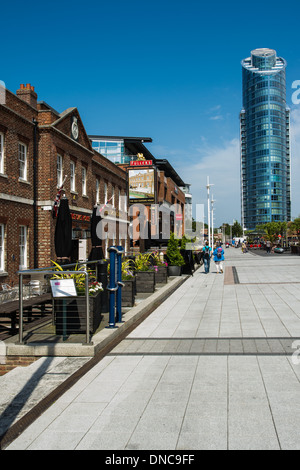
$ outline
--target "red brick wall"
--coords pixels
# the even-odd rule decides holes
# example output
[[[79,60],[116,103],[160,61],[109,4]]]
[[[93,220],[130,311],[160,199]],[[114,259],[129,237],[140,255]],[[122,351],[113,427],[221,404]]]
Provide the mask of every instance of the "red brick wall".
[[[31,356],[6,356],[4,365],[0,363],[0,376],[2,376],[17,367],[25,367],[33,363],[34,362],[39,359],[39,357]]]
[[[112,187],[115,187],[115,207],[118,208],[118,196],[120,188],[122,194],[126,193],[126,172],[118,167],[101,155],[93,151],[76,108],[69,113],[58,116],[54,110],[48,109],[46,104],[38,104],[35,110],[35,92],[29,88],[18,91],[20,98],[7,90],[5,106],[0,105],[0,132],[4,133],[5,161],[4,174],[0,175],[0,192],[6,196],[0,198],[0,223],[5,223],[5,252],[6,256],[5,265],[6,276],[0,273],[0,281],[14,286],[18,281],[17,272],[19,268],[19,226],[27,224],[28,230],[28,268],[33,268],[34,264],[33,233],[33,209],[34,187],[33,182],[34,126],[32,121],[34,117],[39,123],[37,134],[38,151],[37,160],[37,196],[38,204],[37,208],[38,220],[37,228],[38,232],[38,266],[50,266],[50,259],[55,259],[54,241],[55,221],[52,217],[51,211],[42,210],[42,206],[51,206],[57,193],[57,156],[58,152],[63,158],[63,174],[68,176],[64,188],[72,211],[77,211],[90,215],[96,201],[96,177],[100,182],[100,203],[104,203],[104,181],[108,187],[108,198],[112,197]],[[19,181],[18,141],[27,145],[27,182]],[[71,119],[73,115],[78,116],[79,134],[78,143],[71,138],[70,130],[71,126]],[[70,191],[70,160],[76,162],[76,193]],[[82,165],[87,168],[87,195],[83,197],[81,178]],[[84,223],[80,227],[88,229],[88,224]],[[49,124],[58,121],[55,128]],[[13,201],[17,197],[23,200]],[[88,249],[92,248],[89,240]],[[26,98],[31,104],[25,103]]]

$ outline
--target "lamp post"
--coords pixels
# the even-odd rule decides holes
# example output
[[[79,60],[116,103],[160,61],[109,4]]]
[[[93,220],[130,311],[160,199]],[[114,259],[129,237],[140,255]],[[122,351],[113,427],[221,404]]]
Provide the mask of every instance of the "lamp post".
[[[212,236],[212,243],[211,245],[213,250],[214,244],[214,204],[215,200],[214,200],[212,195],[211,204],[211,222],[212,230],[211,228]]]
[[[214,186],[211,184],[209,184],[209,178],[207,175],[207,187],[206,185],[207,191],[207,200],[208,208],[207,206],[208,218],[208,241],[210,246],[211,246],[211,242],[210,227],[210,194],[209,196],[210,190],[210,186]]]

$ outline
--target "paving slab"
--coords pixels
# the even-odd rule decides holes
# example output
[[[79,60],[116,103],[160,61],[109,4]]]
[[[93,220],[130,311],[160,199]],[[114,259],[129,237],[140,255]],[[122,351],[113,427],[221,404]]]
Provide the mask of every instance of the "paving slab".
[[[217,275],[213,263],[209,274],[204,276],[202,267],[162,303],[116,347],[79,380],[7,447],[7,450],[20,449],[44,449],[145,450],[196,450],[200,449],[253,450],[300,449],[300,445],[296,430],[300,427],[300,360],[298,352],[300,345],[300,297],[298,289],[300,280],[299,257],[259,256],[252,253],[242,254],[239,249],[225,249],[225,275]],[[78,425],[77,410],[82,419],[82,426]],[[231,268],[231,275],[226,277],[226,270]]]

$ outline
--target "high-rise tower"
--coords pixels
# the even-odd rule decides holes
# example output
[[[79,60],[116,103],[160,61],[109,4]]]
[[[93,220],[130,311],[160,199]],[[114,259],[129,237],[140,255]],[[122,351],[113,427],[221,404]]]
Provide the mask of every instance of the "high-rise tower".
[[[290,176],[289,110],[286,105],[286,84],[285,75],[286,61],[282,58],[277,57],[275,50],[264,48],[252,50],[250,57],[242,61],[243,93],[243,108],[240,114],[241,154],[241,192],[242,226],[247,229],[254,229],[258,225],[273,221],[287,221],[291,219]]]

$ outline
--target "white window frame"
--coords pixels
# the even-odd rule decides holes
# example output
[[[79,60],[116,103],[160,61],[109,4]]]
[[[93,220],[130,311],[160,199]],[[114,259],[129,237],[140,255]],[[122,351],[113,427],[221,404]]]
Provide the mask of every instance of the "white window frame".
[[[108,196],[108,186],[106,182],[104,184],[104,204],[108,203],[107,202]]]
[[[82,195],[85,196],[87,195],[87,170],[85,166],[82,166]]]
[[[100,202],[100,181],[97,177],[96,179],[96,204],[99,204]]]
[[[19,237],[19,269],[27,269],[27,263],[28,235],[28,230],[27,226],[23,225],[20,225],[19,228],[20,228]]]
[[[70,161],[70,191],[76,192],[76,165],[74,161]]]
[[[115,188],[116,187],[112,186],[112,195],[111,204],[114,208],[115,206]]]
[[[4,174],[4,134],[2,133],[0,133],[0,173],[3,174]]]
[[[0,272],[4,272],[5,263],[4,256],[5,255],[4,248],[4,244],[5,238],[4,240],[5,234],[5,226],[4,224],[0,224]]]
[[[27,145],[22,142],[18,142],[18,150],[19,170],[19,178],[20,180],[27,181]]]
[[[62,185],[63,181],[63,157],[59,154],[57,154],[57,186],[59,189]]]

